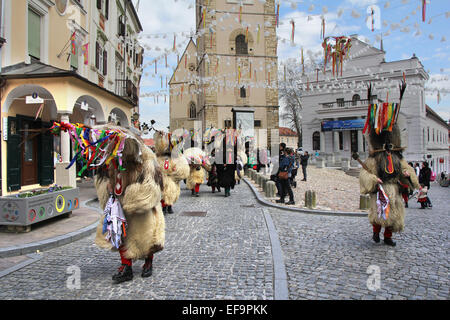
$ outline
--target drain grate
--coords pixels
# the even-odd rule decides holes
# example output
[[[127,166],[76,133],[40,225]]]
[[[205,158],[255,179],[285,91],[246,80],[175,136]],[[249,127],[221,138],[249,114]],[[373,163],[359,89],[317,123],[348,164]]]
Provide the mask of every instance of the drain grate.
[[[199,217],[205,217],[207,213],[206,211],[186,211],[179,214],[182,216]]]

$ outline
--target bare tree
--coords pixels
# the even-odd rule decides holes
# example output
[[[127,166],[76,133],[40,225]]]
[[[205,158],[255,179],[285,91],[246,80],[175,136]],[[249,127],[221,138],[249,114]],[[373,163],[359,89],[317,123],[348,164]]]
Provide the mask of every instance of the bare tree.
[[[302,118],[301,114],[303,109],[301,99],[301,90],[297,84],[301,81],[302,71],[302,67],[292,59],[286,61],[284,68],[280,68],[282,73],[279,80],[279,99],[284,102],[285,106],[282,110],[281,117],[289,127],[297,133],[298,139],[298,147],[300,147],[302,143]]]

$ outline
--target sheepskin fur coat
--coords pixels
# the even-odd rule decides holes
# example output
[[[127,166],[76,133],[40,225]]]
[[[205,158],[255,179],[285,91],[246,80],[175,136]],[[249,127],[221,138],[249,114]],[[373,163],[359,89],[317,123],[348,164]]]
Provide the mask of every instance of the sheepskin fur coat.
[[[405,222],[404,224],[405,211],[404,204],[400,192],[400,182],[407,185],[412,190],[419,188],[418,180],[414,169],[403,158],[401,152],[395,151],[391,151],[394,168],[394,174],[389,174],[385,171],[386,165],[386,157],[385,152],[375,152],[373,151],[382,149],[386,141],[394,146],[394,148],[400,148],[401,144],[400,137],[400,133],[396,124],[392,132],[388,132],[377,135],[372,131],[365,137],[369,144],[369,149],[371,154],[365,163],[368,170],[362,168],[360,172],[360,190],[362,194],[370,194],[370,205],[369,220],[372,225],[376,224],[385,228],[389,227],[392,232],[400,232],[404,230]],[[383,181],[382,186],[390,202],[390,209],[389,216],[385,221],[382,217],[378,217],[377,208],[377,195],[378,177]],[[404,172],[408,173],[409,177],[404,176]]]
[[[118,198],[122,206],[127,222],[126,236],[123,243],[126,258],[134,260],[147,258],[151,254],[155,253],[163,249],[165,240],[165,221],[161,205],[161,198],[163,186],[163,178],[155,155],[143,142],[140,138],[124,128],[111,126],[103,126],[95,129],[119,129],[132,137],[126,139],[123,155],[123,165],[126,170],[121,172],[123,193]],[[111,165],[108,169],[100,168],[95,178],[95,185],[101,207],[103,210],[110,196],[107,187],[108,183],[115,188],[118,171]],[[114,249],[111,244],[102,233],[103,221],[104,217],[102,217],[97,228],[95,243],[101,248]]]
[[[185,157],[179,155],[175,152],[171,152],[170,144],[169,140],[170,138],[168,134],[161,132],[156,132],[154,136],[155,146],[155,150],[157,154],[157,158],[158,164],[161,169],[163,176],[163,184],[164,186],[162,195],[162,199],[166,205],[171,206],[176,203],[180,195],[180,182],[183,180],[188,178],[190,174],[190,168],[188,162]]]
[[[196,184],[204,184],[206,176],[206,172],[205,167],[209,168],[207,163],[202,167],[202,160],[205,159],[205,153],[201,149],[193,147],[195,148],[190,148],[185,150],[183,154],[185,158],[189,163],[190,169],[190,173],[187,179],[186,183],[188,190],[193,190]]]

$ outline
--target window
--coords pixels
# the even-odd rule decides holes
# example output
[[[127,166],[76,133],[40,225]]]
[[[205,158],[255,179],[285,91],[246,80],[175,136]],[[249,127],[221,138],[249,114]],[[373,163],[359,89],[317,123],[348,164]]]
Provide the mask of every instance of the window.
[[[433,142],[435,142],[435,132],[434,127],[432,130]]]
[[[230,120],[226,120],[225,119],[224,124],[225,129],[231,129],[232,127],[232,121]]]
[[[357,94],[355,94],[352,98],[352,106],[356,106],[358,102],[359,100],[360,102],[360,96]]]
[[[118,29],[118,35],[124,37],[125,35],[125,17],[126,16],[123,15],[119,16]]]
[[[254,120],[254,127],[259,128],[261,127],[261,120]]]
[[[241,34],[237,36],[235,40],[236,50],[236,54],[248,55],[248,48],[245,37],[245,36]]]
[[[102,13],[107,20],[109,16],[109,0],[97,0],[97,9],[99,9]],[[103,8],[104,10],[101,9]]]
[[[341,130],[339,133],[339,150],[343,150],[343,133]]]
[[[246,98],[246,91],[245,87],[241,87],[240,90],[240,97],[242,98]]]
[[[427,140],[429,143],[430,139],[430,131],[428,126],[427,128],[427,138],[428,138]]]
[[[33,57],[39,59],[41,58],[41,16],[31,9],[29,7],[28,12],[28,54]]]
[[[336,100],[337,102],[337,106],[340,107],[344,107],[344,99],[342,98],[340,98]]]
[[[312,146],[313,144],[313,150],[320,150],[320,132],[316,131],[317,132],[314,132],[312,137],[313,141]]]
[[[107,62],[108,60],[107,55],[107,51],[97,40],[96,45],[96,63],[95,65],[98,71],[105,76],[107,75]]]
[[[373,103],[373,101],[378,99],[377,96],[378,95],[372,95],[370,98],[370,102]]]
[[[189,106],[189,118],[191,119],[195,119],[196,117],[196,107],[195,103],[191,102]]]

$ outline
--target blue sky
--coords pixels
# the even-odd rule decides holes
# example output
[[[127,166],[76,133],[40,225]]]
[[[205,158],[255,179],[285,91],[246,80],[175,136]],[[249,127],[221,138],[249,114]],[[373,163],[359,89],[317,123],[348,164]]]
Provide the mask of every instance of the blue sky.
[[[358,34],[370,44],[379,48],[381,35],[386,53],[386,62],[410,58],[414,53],[419,58],[430,76],[430,80],[426,85],[426,103],[436,111],[445,119],[450,119],[450,35],[445,33],[450,29],[450,0],[427,0],[426,11],[426,21],[422,23],[422,0],[393,0],[389,1],[371,0],[312,0],[294,1],[282,0],[280,4],[280,25],[277,31],[279,39],[279,64],[290,58],[300,58],[300,47],[304,48],[306,63],[308,59],[307,51],[319,58],[321,54],[321,17],[324,16],[326,23],[326,36],[332,36]],[[165,129],[169,124],[169,98],[164,104],[165,80],[170,78],[176,65],[177,54],[172,52],[174,38],[176,34],[177,51],[181,57],[191,33],[195,30],[194,0],[140,0],[138,11],[144,30],[140,41],[147,48],[144,63],[145,67],[141,85],[140,113],[142,121],[149,123],[152,118],[157,121],[156,128]],[[375,5],[380,9],[380,29],[371,30],[366,24],[368,6]],[[295,20],[295,46],[291,46],[290,40],[291,30],[290,20]],[[169,67],[165,67],[165,52],[170,53],[167,60]],[[436,89],[440,91],[440,102],[438,105]],[[152,95],[160,94],[157,103]],[[157,59],[157,73],[155,74],[155,59]],[[161,76],[163,84],[161,89]]]

